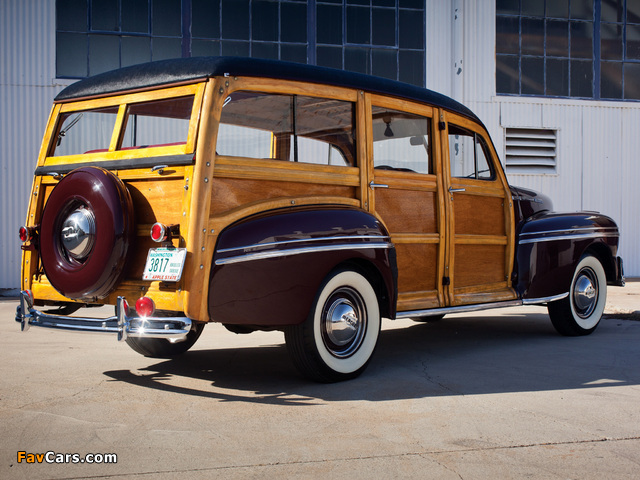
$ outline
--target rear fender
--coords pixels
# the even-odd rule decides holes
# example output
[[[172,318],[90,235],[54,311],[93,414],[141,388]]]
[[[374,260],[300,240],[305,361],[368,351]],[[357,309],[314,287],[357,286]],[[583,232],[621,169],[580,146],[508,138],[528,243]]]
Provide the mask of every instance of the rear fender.
[[[369,213],[351,208],[326,206],[290,208],[262,213],[237,222],[221,232],[217,243],[209,285],[209,316],[212,321],[228,324],[276,327],[300,323],[307,317],[321,283],[334,268],[347,264],[364,274],[376,289],[383,316],[395,317],[397,273],[394,247],[384,226]]]

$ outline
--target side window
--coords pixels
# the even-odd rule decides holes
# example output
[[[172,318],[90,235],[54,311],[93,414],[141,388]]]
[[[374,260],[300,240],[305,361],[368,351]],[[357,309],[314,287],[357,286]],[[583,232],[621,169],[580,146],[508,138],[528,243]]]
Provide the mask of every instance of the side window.
[[[494,175],[487,151],[487,148],[482,138],[476,133],[453,125],[449,125],[449,146],[451,170],[451,176],[458,178],[469,178],[483,180],[490,180],[494,179]]]
[[[233,93],[226,99],[221,113],[216,150],[218,155],[319,164],[324,165],[355,166],[354,104],[346,101],[295,95],[284,95],[242,91]]]
[[[104,108],[66,113],[60,115],[58,123],[57,138],[53,145],[53,152],[49,155],[60,156],[88,153],[92,151],[108,151],[118,111],[118,106]]]
[[[372,106],[373,132],[373,160],[375,169],[412,172],[427,174],[434,173],[431,163],[430,118],[404,112]]]
[[[189,125],[194,101],[194,95],[184,97],[133,104],[128,106],[125,132],[123,136],[121,148],[123,149],[172,144],[183,144],[187,142]]]

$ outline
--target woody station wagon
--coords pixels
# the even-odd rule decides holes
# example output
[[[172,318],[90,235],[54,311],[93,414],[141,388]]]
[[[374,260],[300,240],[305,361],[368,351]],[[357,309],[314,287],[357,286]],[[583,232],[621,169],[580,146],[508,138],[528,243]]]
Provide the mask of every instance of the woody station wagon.
[[[208,322],[218,322],[234,333],[282,329],[293,363],[307,378],[327,382],[354,378],[365,369],[376,347],[382,318],[430,321],[449,313],[526,304],[547,304],[552,323],[562,335],[585,335],[596,329],[604,310],[607,285],[623,285],[622,261],[617,255],[619,231],[612,219],[594,212],[554,213],[549,199],[534,192],[509,186],[492,142],[482,122],[465,106],[432,91],[378,78],[312,66],[245,58],[214,57],[161,61],[108,72],[70,85],[56,97],[37,162],[26,224],[19,232],[23,243],[21,301],[15,316],[25,330],[32,326],[114,333],[143,356],[168,357],[188,351]],[[115,316],[105,319],[71,316],[80,306],[114,304]],[[35,308],[60,306],[54,313]]]

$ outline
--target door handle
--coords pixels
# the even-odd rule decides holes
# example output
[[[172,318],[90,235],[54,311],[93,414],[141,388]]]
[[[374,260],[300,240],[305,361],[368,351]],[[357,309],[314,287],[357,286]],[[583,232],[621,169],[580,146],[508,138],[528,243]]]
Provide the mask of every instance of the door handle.
[[[457,188],[449,187],[448,191],[450,192],[448,193],[457,193],[464,192],[467,190],[464,188]]]
[[[386,184],[380,184],[374,183],[373,179],[369,184],[369,186],[371,189],[380,188],[388,188],[390,187]]]

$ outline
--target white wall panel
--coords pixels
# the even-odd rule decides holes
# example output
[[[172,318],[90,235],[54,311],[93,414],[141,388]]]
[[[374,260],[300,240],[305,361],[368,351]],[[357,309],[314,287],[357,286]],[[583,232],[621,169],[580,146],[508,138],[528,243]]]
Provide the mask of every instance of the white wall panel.
[[[0,289],[13,289],[18,288],[21,252],[17,233],[19,226],[24,224],[33,176],[41,140],[54,96],[61,87],[54,85],[55,67],[55,2],[46,0],[1,0],[0,5],[0,194],[1,201],[0,220],[4,227],[0,233]]]

